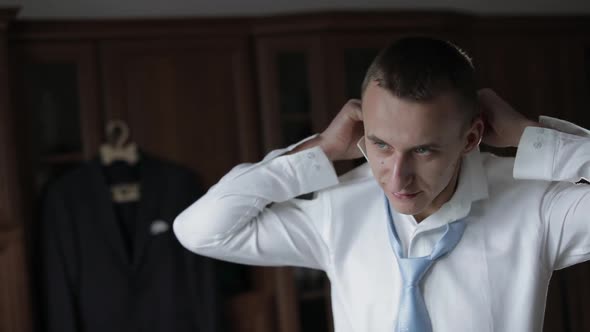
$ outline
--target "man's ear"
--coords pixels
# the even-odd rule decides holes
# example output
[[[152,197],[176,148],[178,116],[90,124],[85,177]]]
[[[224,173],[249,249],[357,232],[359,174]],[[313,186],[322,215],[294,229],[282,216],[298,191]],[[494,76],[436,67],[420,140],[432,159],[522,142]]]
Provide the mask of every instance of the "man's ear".
[[[472,121],[471,125],[467,131],[465,136],[466,140],[465,141],[466,143],[462,153],[467,154],[480,145],[481,141],[483,137],[484,130],[485,124],[484,126],[484,121],[481,115],[479,115]]]

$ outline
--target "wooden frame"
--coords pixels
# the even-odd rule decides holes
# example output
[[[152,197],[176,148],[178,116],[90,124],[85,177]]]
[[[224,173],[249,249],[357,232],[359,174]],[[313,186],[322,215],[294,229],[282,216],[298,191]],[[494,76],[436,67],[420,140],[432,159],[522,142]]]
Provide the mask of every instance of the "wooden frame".
[[[380,46],[392,37],[412,31],[433,34],[450,34],[465,42],[479,55],[489,52],[487,45],[492,37],[502,39],[517,31],[521,39],[531,35],[543,42],[543,38],[567,38],[557,45],[558,66],[574,70],[588,64],[582,54],[590,49],[590,20],[587,16],[561,17],[519,17],[481,16],[451,12],[382,11],[362,12],[331,12],[263,17],[171,19],[105,20],[24,20],[12,23],[7,37],[6,26],[16,14],[16,9],[0,10],[0,264],[16,271],[14,275],[0,272],[0,287],[5,283],[14,288],[0,294],[0,331],[27,331],[27,304],[18,300],[26,297],[24,284],[15,278],[25,274],[24,270],[23,231],[19,224],[27,212],[19,199],[30,186],[18,182],[19,164],[28,167],[29,157],[17,151],[23,140],[17,139],[12,126],[15,116],[7,97],[8,83],[7,48],[13,54],[21,54],[45,61],[64,59],[78,64],[80,84],[83,155],[76,159],[88,158],[95,152],[101,137],[103,118],[128,117],[124,97],[105,88],[105,82],[117,82],[116,70],[121,64],[117,62],[122,53],[149,49],[151,40],[174,47],[231,48],[235,98],[237,102],[235,115],[240,161],[254,161],[260,159],[262,149],[267,150],[281,146],[278,111],[279,107],[275,55],[283,51],[303,52],[308,60],[308,76],[310,81],[311,119],[315,133],[323,130],[344,101],[344,61],[341,56],[347,46]],[[237,303],[251,303],[259,298],[276,304],[280,332],[299,332],[301,325],[298,319],[297,294],[291,268],[255,268],[253,273],[256,290],[262,292]],[[571,272],[559,272],[554,280],[558,280],[559,292],[549,294],[561,301],[584,307],[584,301],[574,298],[576,290],[566,287],[588,273],[584,265]],[[555,92],[563,96],[575,95],[586,96],[584,73],[578,73],[554,77],[566,82]],[[563,98],[564,116],[586,126],[590,123],[586,113],[573,111],[584,106],[586,98]],[[567,321],[583,314],[577,311],[559,312],[552,315],[550,328],[561,329]],[[587,321],[570,325],[582,329],[588,326]],[[568,57],[569,47],[575,47],[576,56]],[[509,79],[490,75],[501,84]],[[32,204],[32,194],[28,193],[25,204]],[[221,46],[217,39],[229,41],[226,46]],[[531,105],[542,107],[541,98]],[[258,101],[262,114],[254,109]],[[588,295],[588,288],[581,288],[580,292]],[[494,66],[495,75],[504,75]],[[23,310],[20,315],[12,310]],[[259,323],[272,330],[270,325]]]
[[[15,119],[13,115],[10,95],[7,37],[7,27],[18,11],[16,8],[0,10],[0,267],[0,330],[8,332],[27,332],[31,330],[29,295],[29,280],[26,263],[26,252],[24,242],[24,217],[22,201],[22,191],[20,185],[20,175],[17,151],[18,147],[14,127]]]

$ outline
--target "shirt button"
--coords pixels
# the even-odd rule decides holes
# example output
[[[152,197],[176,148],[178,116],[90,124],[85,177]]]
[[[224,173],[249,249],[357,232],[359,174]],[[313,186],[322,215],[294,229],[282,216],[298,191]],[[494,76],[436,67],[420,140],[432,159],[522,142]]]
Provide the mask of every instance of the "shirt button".
[[[536,149],[541,149],[543,145],[543,143],[539,141],[538,141],[534,143],[533,146]]]
[[[315,154],[312,152],[308,152],[307,154],[307,158],[309,159],[313,159],[315,158]]]
[[[318,171],[319,171],[321,167],[319,167],[321,166],[317,164],[313,166],[315,167],[314,168]]]

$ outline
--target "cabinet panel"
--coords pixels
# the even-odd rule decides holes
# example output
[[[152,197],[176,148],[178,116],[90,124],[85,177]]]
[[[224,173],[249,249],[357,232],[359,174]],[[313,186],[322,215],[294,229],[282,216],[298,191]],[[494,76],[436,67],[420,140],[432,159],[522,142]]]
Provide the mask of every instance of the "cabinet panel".
[[[17,11],[13,9],[0,8],[0,227],[9,224],[13,224],[19,221],[20,216],[18,215],[20,190],[18,190],[16,153],[18,149],[15,139],[14,116],[11,105],[9,79],[8,80],[9,70],[7,39],[6,29],[9,21],[15,16]]]
[[[20,165],[17,153],[20,147],[17,143],[14,112],[11,101],[9,74],[10,67],[8,58],[7,27],[12,19],[16,16],[17,10],[13,9],[0,8],[0,331],[11,332],[27,332],[31,330],[31,315],[29,301],[29,288],[26,259],[22,230],[24,227],[21,183],[19,177],[23,174],[18,171]]]
[[[560,85],[565,83],[559,67],[559,52],[560,44],[558,40],[548,40],[546,36],[502,35],[493,35],[486,38],[488,44],[481,45],[474,57],[480,84],[491,87],[512,104],[518,110],[531,118],[536,118],[541,114],[564,117],[564,95],[556,92],[560,89]]]
[[[288,38],[274,37],[261,37],[256,40],[256,51],[258,70],[258,85],[262,118],[264,147],[266,151],[292,144],[310,134],[320,132],[323,128],[320,124],[325,122],[324,117],[326,112],[325,95],[325,85],[321,55],[321,40],[318,36],[293,35]]]
[[[51,155],[79,153],[82,149],[81,144],[81,135],[79,123],[79,96],[76,65],[71,63],[55,63],[51,64],[27,63],[23,69],[23,79],[29,86],[23,99],[27,102],[27,109],[31,110],[33,140],[33,144],[38,154],[47,156]]]
[[[250,71],[251,62],[246,38],[232,37],[206,38],[126,40],[103,41],[100,45],[101,72],[104,95],[105,120],[122,119],[129,125],[132,139],[146,152],[191,168],[199,178],[202,187],[205,191],[237,164],[247,161],[254,162],[260,158],[258,125],[259,117],[253,106],[253,82]],[[248,281],[234,282],[235,278],[249,274],[264,273],[261,269],[249,268],[221,262],[217,267],[219,275],[224,274],[218,281],[221,287],[236,283],[240,289],[223,289],[221,301],[250,286]],[[272,326],[271,313],[262,306],[256,309],[225,307],[226,325],[232,326],[246,319],[255,310],[256,320],[253,326]]]
[[[26,272],[26,258],[23,237],[22,226],[11,228],[0,228],[0,331],[13,332],[23,332],[31,330],[31,323],[29,315],[28,280]]]
[[[277,66],[276,71],[278,75],[279,103],[280,129],[283,134],[280,146],[287,146],[305,138],[312,134],[311,124],[311,101],[309,88],[308,63],[305,53],[299,52],[290,52],[286,51],[277,53]]]
[[[39,230],[40,198],[46,184],[53,179],[78,163],[95,155],[99,142],[99,105],[96,70],[97,66],[96,50],[91,42],[70,42],[26,41],[15,39],[10,41],[11,80],[15,119],[14,127],[17,131],[19,170],[22,175],[20,183],[24,198],[23,211],[23,226],[26,231],[22,238],[27,255],[21,255],[19,259],[30,262],[29,270],[31,282],[31,306],[39,310],[41,301],[38,285],[39,247],[38,249]],[[39,319],[35,319],[36,328],[41,328]],[[28,322],[34,322],[29,317]],[[17,255],[12,251],[11,255]]]
[[[5,43],[3,31],[0,31],[0,226],[15,222],[14,209],[15,192],[11,191],[16,187],[15,179],[16,167],[15,157],[16,151],[13,123],[13,113],[11,112],[10,103],[7,97],[9,96],[8,89],[9,89],[7,76],[7,64]]]
[[[220,38],[213,40],[188,39],[184,40],[115,41],[101,43],[101,53],[103,61],[103,79],[105,95],[105,110],[107,119],[119,118],[127,121],[136,142],[147,151],[190,167],[200,175],[206,188],[213,184],[232,167],[241,161],[258,159],[257,123],[258,117],[252,106],[252,82],[248,68],[249,61],[246,41],[238,38]]]
[[[100,106],[97,88],[97,68],[96,49],[91,42],[75,42],[71,43],[57,42],[22,41],[11,41],[11,58],[12,68],[11,79],[14,90],[14,106],[18,115],[18,139],[21,147],[20,158],[26,166],[22,171],[26,174],[24,186],[32,203],[46,182],[78,162],[93,157],[96,153],[100,140]]]

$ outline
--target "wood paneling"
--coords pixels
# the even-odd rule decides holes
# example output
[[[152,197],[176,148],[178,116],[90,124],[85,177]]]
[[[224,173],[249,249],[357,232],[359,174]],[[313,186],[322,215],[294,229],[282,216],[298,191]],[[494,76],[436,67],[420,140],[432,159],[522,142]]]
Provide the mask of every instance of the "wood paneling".
[[[289,35],[288,38],[262,36],[256,39],[256,58],[257,62],[260,105],[262,116],[264,150],[268,151],[283,147],[284,143],[279,129],[281,107],[278,65],[276,58],[282,53],[291,53],[300,54],[307,65],[305,74],[309,79],[309,106],[313,125],[312,130],[317,133],[324,128],[318,124],[325,122],[323,118],[326,114],[325,83],[321,53],[321,40],[317,37],[306,35]],[[288,142],[291,144],[296,142]]]
[[[0,226],[17,223],[19,218],[19,211],[18,207],[20,195],[20,191],[18,187],[16,172],[17,168],[16,157],[16,151],[18,147],[15,140],[15,131],[13,125],[14,118],[11,109],[9,78],[7,39],[7,27],[9,23],[17,13],[17,9],[0,9]]]
[[[67,162],[69,155],[40,155],[36,145],[40,141],[37,137],[36,119],[43,110],[35,109],[31,91],[34,85],[29,82],[28,70],[34,66],[43,66],[62,65],[71,66],[74,74],[74,84],[71,99],[77,102],[75,106],[79,121],[75,125],[79,131],[80,151],[73,151],[70,155],[73,162],[89,159],[96,155],[102,134],[101,103],[98,76],[98,66],[96,46],[92,42],[84,41],[67,42],[61,41],[57,42],[12,40],[9,44],[11,56],[12,77],[11,82],[13,88],[14,106],[17,120],[20,161],[23,165],[23,173],[32,175],[24,178],[22,182],[25,189],[25,196],[27,201],[35,201],[44,183],[38,179],[39,164],[49,164],[51,160]],[[60,110],[56,108],[55,120],[59,121]],[[60,84],[60,80],[55,80],[54,84]]]
[[[8,55],[6,32],[9,22],[16,15],[17,9],[0,9],[0,16],[0,331],[7,332],[27,332],[31,330],[28,285],[27,263],[23,232],[24,227],[21,191],[19,176],[17,152],[19,146],[16,141],[14,123],[15,118],[12,109],[10,98]]]
[[[31,330],[31,324],[29,307],[28,278],[25,272],[27,259],[26,258],[22,228],[21,226],[16,226],[10,229],[4,228],[0,228],[0,331],[7,332],[26,332]]]
[[[252,161],[258,157],[257,114],[254,110],[251,87],[253,83],[248,65],[250,61],[246,41],[240,38],[217,38],[213,39],[191,39],[128,41],[109,41],[100,44],[103,67],[103,87],[105,95],[105,110],[107,119],[119,118],[128,122],[135,139],[146,151],[190,167],[201,177],[206,188],[213,184],[232,167],[238,163],[247,160]]]
[[[209,187],[238,162],[259,160],[261,151],[281,146],[277,68],[275,58],[280,52],[301,52],[307,59],[312,130],[320,133],[349,96],[349,89],[345,55],[347,51],[381,47],[397,36],[419,33],[448,37],[474,56],[481,85],[494,88],[520,111],[532,118],[542,114],[558,116],[590,128],[590,117],[586,111],[590,88],[590,17],[486,17],[448,12],[357,12],[352,13],[325,13],[243,18],[216,18],[136,20],[20,21],[11,25],[9,47],[12,55],[35,61],[67,61],[78,64],[83,158],[91,158],[99,144],[104,120],[119,118],[128,122],[134,139],[148,152],[190,167],[200,176],[204,187]],[[31,173],[32,158],[26,157],[27,138],[15,139],[14,115],[23,109],[10,110],[5,26],[16,10],[0,11],[0,331],[28,331],[28,311],[23,243],[22,215],[35,208],[33,194],[22,204],[19,172]],[[245,329],[299,331],[297,292],[291,269],[261,270],[254,287],[260,292],[246,294],[235,301],[231,311],[236,322],[249,322]],[[587,263],[555,273],[548,296],[545,331],[581,331],[590,329],[590,321],[585,313],[590,306],[587,281],[590,276]],[[26,125],[27,117],[22,115],[20,123]]]

